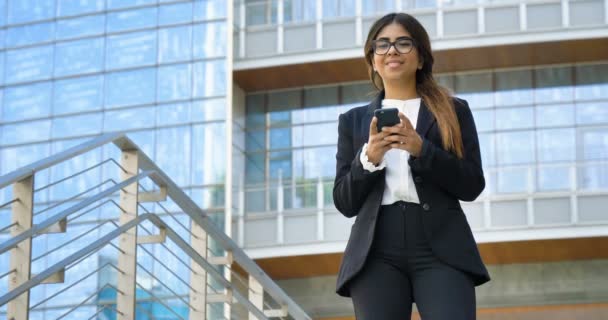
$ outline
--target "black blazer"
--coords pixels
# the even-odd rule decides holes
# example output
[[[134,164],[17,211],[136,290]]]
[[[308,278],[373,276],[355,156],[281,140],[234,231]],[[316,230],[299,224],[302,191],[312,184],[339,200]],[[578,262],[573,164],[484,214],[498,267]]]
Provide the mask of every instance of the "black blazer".
[[[440,133],[435,118],[422,101],[416,125],[416,130],[423,140],[422,150],[419,157],[410,156],[408,160],[412,173],[420,203],[425,213],[423,217],[424,231],[437,258],[450,265],[468,273],[477,286],[490,280],[489,274],[481,258],[469,225],[458,200],[474,201],[485,187],[478,138],[473,116],[465,100],[453,98],[457,116],[460,124],[464,149],[464,159],[459,159],[453,154],[444,150],[441,141]],[[356,217],[344,254],[338,275],[336,292],[342,296],[349,297],[348,281],[354,277],[362,268],[368,254],[374,235],[375,226],[385,185],[385,170],[370,172],[363,169],[359,156],[363,145],[368,141],[370,124],[374,110],[380,108],[385,92],[381,92],[369,105],[354,108],[339,116],[336,175],[333,190],[333,198],[336,208],[346,217]]]

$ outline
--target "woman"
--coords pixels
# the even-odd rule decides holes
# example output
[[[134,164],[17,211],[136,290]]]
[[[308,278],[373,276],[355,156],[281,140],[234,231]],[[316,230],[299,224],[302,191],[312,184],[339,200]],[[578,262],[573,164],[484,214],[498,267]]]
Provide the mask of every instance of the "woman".
[[[356,216],[338,275],[337,294],[352,298],[357,320],[409,319],[414,301],[423,320],[442,320],[475,319],[475,287],[491,279],[481,259],[473,235],[458,200],[474,201],[485,187],[477,133],[471,112],[466,101],[450,96],[449,92],[436,83],[432,74],[433,59],[428,34],[416,19],[404,13],[393,13],[380,18],[371,28],[364,47],[370,77],[379,94],[369,105],[351,109],[340,116],[336,175],[333,192],[335,207],[347,217]],[[377,131],[374,110],[381,108],[399,108],[400,124]]]

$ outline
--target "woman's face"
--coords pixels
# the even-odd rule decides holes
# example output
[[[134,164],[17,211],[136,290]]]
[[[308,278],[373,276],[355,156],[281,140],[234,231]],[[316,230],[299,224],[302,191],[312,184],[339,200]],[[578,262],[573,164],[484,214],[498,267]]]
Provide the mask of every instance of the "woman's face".
[[[418,52],[414,44],[410,41],[412,37],[400,24],[392,23],[383,28],[378,34],[375,40],[384,40],[391,42],[398,41],[394,45],[390,46],[385,54],[379,54],[377,53],[379,48],[381,53],[387,48],[387,43],[379,43],[376,41],[376,50],[373,56],[372,65],[381,77],[385,85],[389,82],[403,82],[409,80],[415,81],[416,70],[423,65],[419,59]],[[411,49],[408,45],[412,45]]]

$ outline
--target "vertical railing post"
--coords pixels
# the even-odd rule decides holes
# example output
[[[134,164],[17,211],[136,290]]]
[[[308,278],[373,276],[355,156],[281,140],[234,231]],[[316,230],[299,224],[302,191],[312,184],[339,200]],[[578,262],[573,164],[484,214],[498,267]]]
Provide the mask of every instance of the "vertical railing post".
[[[137,228],[135,227],[123,233],[120,237],[118,257],[118,273],[117,290],[118,288],[117,300],[118,320],[130,320],[135,319],[136,289]],[[127,186],[120,191],[120,202],[121,212],[119,218],[119,224],[124,225],[137,217],[138,207],[138,181]],[[122,168],[120,177],[122,182],[138,174],[139,167],[137,150],[122,150],[121,163]]]
[[[12,206],[12,223],[15,224],[11,229],[11,237],[14,237],[32,227],[33,219],[33,209],[34,205],[33,201],[34,175],[30,176],[13,184],[13,195],[16,200]],[[29,280],[31,271],[31,249],[32,239],[30,238],[21,242],[14,248],[10,250],[10,270],[12,270],[9,283],[9,292]],[[27,291],[8,303],[6,319],[25,320],[29,319],[29,291]]]
[[[282,171],[279,171],[278,187],[277,192],[277,243],[281,245],[284,241],[284,219],[283,215],[284,207],[284,193],[282,179]]]
[[[190,284],[191,288],[190,293],[190,305],[189,320],[202,320],[206,319],[207,295],[207,271],[195,261],[191,259],[191,267]],[[200,254],[203,258],[207,259],[208,246],[207,235],[206,231],[197,223],[192,223],[191,230],[191,244],[194,250]]]
[[[317,240],[323,241],[324,236],[324,190],[323,181],[321,176],[319,176],[317,184]]]
[[[253,276],[249,275],[249,292],[248,296],[251,303],[260,310],[264,310],[263,307],[263,300],[264,296],[263,291],[263,287]],[[250,313],[249,314],[248,320],[259,320],[254,314]]]

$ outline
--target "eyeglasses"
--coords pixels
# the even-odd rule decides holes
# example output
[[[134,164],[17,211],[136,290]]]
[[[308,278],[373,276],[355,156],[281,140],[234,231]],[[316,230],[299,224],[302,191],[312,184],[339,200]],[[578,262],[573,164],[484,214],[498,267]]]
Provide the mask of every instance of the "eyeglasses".
[[[411,52],[415,45],[413,38],[407,38],[403,37],[405,38],[400,38],[393,42],[384,39],[372,40],[372,47],[375,53],[379,55],[383,55],[387,54],[390,50],[391,46],[395,47],[396,51],[402,54],[406,54]]]

